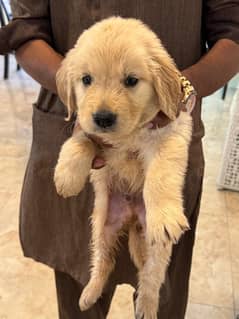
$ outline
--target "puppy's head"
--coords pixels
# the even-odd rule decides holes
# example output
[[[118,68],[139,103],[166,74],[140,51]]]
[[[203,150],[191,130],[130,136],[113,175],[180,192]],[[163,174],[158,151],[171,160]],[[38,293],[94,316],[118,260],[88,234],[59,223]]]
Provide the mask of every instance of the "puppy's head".
[[[112,17],[95,24],[81,35],[73,49],[69,51],[57,74],[57,84],[60,97],[68,108],[68,120],[73,112],[77,112],[80,125],[85,132],[111,140],[127,137],[131,132],[145,124],[156,116],[159,111],[163,111],[172,121],[176,118],[177,109],[181,94],[179,73],[173,61],[163,47],[156,35],[145,25],[141,21],[134,19],[124,19],[120,17]]]

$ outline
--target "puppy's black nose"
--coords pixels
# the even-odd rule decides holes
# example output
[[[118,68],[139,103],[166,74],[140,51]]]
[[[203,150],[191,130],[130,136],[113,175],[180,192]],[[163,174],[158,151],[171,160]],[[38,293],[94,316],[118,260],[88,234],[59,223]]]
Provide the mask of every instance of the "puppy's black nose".
[[[94,121],[99,127],[104,128],[108,128],[114,125],[116,121],[117,115],[109,111],[105,110],[101,110],[96,113],[93,114],[93,119]]]

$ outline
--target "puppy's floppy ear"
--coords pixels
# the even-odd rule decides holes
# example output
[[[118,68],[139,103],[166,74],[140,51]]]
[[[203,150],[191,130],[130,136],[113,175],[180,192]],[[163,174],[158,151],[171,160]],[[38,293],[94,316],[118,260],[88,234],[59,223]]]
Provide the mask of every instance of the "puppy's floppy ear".
[[[69,121],[71,117],[72,113],[76,112],[76,98],[74,88],[74,76],[70,62],[66,59],[64,59],[56,75],[56,82],[58,93],[59,96],[63,103],[66,105],[68,112],[67,118],[64,119],[67,121]]]
[[[152,74],[153,82],[154,87],[158,97],[159,106],[159,110],[160,110],[172,120],[176,119],[179,105],[182,93],[181,92],[181,88],[180,75],[172,59],[168,54],[158,39],[156,40],[158,44],[151,49],[150,69]]]

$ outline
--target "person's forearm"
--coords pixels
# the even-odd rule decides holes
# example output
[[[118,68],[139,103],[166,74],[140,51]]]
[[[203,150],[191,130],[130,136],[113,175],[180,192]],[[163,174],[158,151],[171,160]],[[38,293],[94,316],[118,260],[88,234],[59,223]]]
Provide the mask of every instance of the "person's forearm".
[[[47,43],[42,40],[34,40],[26,43],[19,48],[16,52],[16,57],[18,62],[27,73],[44,87],[54,93],[57,93],[56,82],[55,78],[57,70],[59,69],[63,56],[60,55],[50,47]]]
[[[192,83],[197,91],[199,97],[203,97],[209,95],[221,87],[239,71],[239,45],[230,40],[224,39],[218,41],[210,51],[196,63],[182,72]],[[64,57],[60,55],[55,51],[45,42],[41,40],[34,40],[28,42],[20,47],[16,52],[17,61],[30,75],[44,87],[57,94],[57,91],[55,77],[57,71],[63,58]]]
[[[182,72],[193,84],[197,92],[199,97],[203,97],[208,96],[227,83],[235,74],[239,72],[239,45],[232,41],[227,39],[223,39],[218,41],[206,55],[201,58],[198,62]]]

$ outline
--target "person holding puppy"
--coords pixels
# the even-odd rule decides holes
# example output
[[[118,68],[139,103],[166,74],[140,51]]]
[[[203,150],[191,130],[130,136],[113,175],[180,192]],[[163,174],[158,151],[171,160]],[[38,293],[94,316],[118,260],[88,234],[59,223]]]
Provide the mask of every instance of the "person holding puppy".
[[[60,319],[73,318],[106,318],[116,285],[120,283],[128,283],[136,287],[136,271],[130,259],[125,238],[116,261],[116,266],[102,297],[89,311],[81,312],[78,305],[80,294],[89,277],[89,250],[88,245],[91,230],[89,221],[94,197],[91,184],[87,184],[80,195],[66,199],[57,195],[53,180],[52,168],[55,167],[61,145],[71,134],[75,119],[72,117],[68,125],[64,120],[67,111],[57,94],[56,75],[65,54],[72,47],[80,34],[97,21],[115,15],[140,19],[149,26],[157,34],[183,74],[191,81],[197,92],[197,103],[192,113],[194,128],[192,141],[189,154],[189,162],[184,189],[184,206],[191,229],[181,239],[174,249],[165,284],[161,292],[158,317],[162,319],[184,319],[187,302],[189,278],[196,225],[199,212],[204,166],[201,138],[204,134],[200,113],[201,98],[210,94],[223,85],[235,74],[239,71],[239,3],[223,0],[197,1],[192,8],[190,1],[178,1],[172,6],[170,2],[164,0],[151,2],[134,0],[130,1],[71,1],[53,2],[45,0],[35,1],[12,1],[14,20],[0,31],[0,53],[5,54],[15,49],[19,64],[35,79],[43,86],[33,112],[33,131],[34,135],[31,154],[25,175],[21,198],[20,217],[20,234],[24,255],[46,264],[55,269],[56,286]],[[163,113],[157,120],[158,127],[167,125],[169,121]],[[96,158],[92,168],[101,168],[104,164],[104,159]],[[119,205],[121,200],[120,195],[115,204]]]

